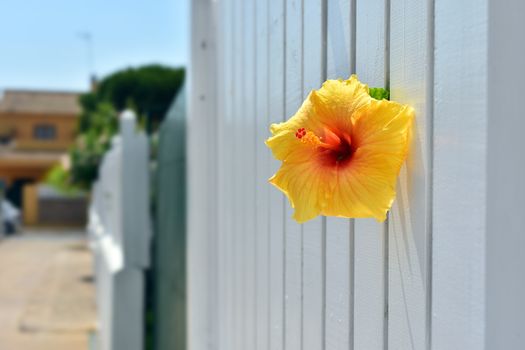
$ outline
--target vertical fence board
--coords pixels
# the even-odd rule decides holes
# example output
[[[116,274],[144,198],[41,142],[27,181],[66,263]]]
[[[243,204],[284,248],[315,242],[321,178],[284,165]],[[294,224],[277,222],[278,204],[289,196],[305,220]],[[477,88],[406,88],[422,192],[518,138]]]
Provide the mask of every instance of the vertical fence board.
[[[226,217],[225,206],[221,205],[224,200],[225,195],[224,190],[224,168],[219,165],[225,161],[224,155],[227,150],[224,146],[225,104],[226,97],[224,88],[217,90],[217,127],[216,131],[217,139],[217,162],[216,167],[217,177],[216,182],[217,190],[217,194],[215,203],[217,215],[217,244],[216,248],[217,260],[217,291],[216,295],[217,309],[217,326],[217,349],[221,350],[225,348],[224,342],[226,333],[225,323],[224,302],[220,302],[224,300],[225,266],[225,259],[224,254],[226,237],[224,233],[225,217]],[[224,20],[227,16],[225,9],[226,2],[222,2],[216,5],[217,23],[217,36],[216,40],[217,48],[217,86],[225,86],[226,75],[227,68],[224,63],[224,50],[226,46],[225,37],[225,22]]]
[[[216,173],[216,198],[214,203],[217,216],[216,246],[217,264],[217,272],[216,279],[217,290],[215,294],[215,300],[217,312],[215,321],[216,335],[216,349],[221,350],[227,348],[227,335],[228,331],[227,326],[226,298],[225,289],[227,281],[226,263],[227,259],[226,255],[224,254],[227,249],[227,237],[226,230],[228,218],[227,215],[227,209],[225,204],[227,195],[225,191],[226,187],[226,173],[223,165],[226,161],[227,150],[225,135],[227,100],[226,82],[228,79],[228,70],[225,57],[226,55],[228,31],[228,3],[226,1],[215,4],[215,9],[217,28],[216,48],[217,60],[217,86],[223,87],[217,90],[217,101],[216,128],[215,132],[217,136],[215,169]]]
[[[270,192],[270,289],[270,349],[283,350],[284,332],[284,283],[283,279],[284,269],[284,196],[273,188]],[[269,114],[270,122],[280,122],[284,120],[284,34],[285,17],[284,8],[284,0],[270,0],[270,26],[269,37],[270,41],[269,48],[270,53],[269,60],[269,81],[270,87]],[[272,159],[271,164],[272,171],[276,171],[280,165],[277,160]]]
[[[324,327],[323,317],[324,311],[324,268],[323,221],[320,217],[303,224],[302,247],[302,338],[303,350],[316,350],[323,349]],[[318,89],[322,82],[324,66],[323,20],[323,1],[319,0],[304,1],[303,16],[303,55],[304,59],[303,70],[302,98],[304,99],[312,89]]]
[[[209,290],[214,290],[215,293],[207,293],[207,306],[209,311],[207,326],[209,334],[208,337],[208,343],[216,347],[218,346],[218,297],[217,293],[219,284],[218,275],[219,270],[218,267],[218,212],[214,205],[217,201],[218,195],[217,176],[212,177],[208,176],[207,191],[208,208],[207,231],[207,242],[208,286]],[[204,96],[204,100],[209,97],[210,110],[216,112],[207,117],[207,125],[206,130],[208,162],[207,168],[211,171],[215,172],[218,166],[218,135],[217,130],[219,121],[217,117],[218,103],[217,98],[219,94],[216,88],[212,95],[208,96]],[[213,2],[209,4],[210,18],[210,25],[209,30],[215,34],[205,43],[204,49],[211,51],[213,55],[213,64],[215,84],[217,84],[218,69],[217,40],[217,17],[216,13],[217,3]]]
[[[176,99],[168,111],[159,131],[159,141],[157,157],[157,171],[154,179],[155,217],[156,223],[153,243],[152,292],[154,322],[152,331],[153,343],[153,349],[159,350],[166,349],[186,349],[187,326],[186,322],[187,316],[187,271],[186,192],[186,127],[186,95],[185,86],[179,93]],[[113,178],[117,174],[112,173]]]
[[[217,208],[219,212],[219,228],[221,232],[220,247],[222,258],[222,263],[219,277],[222,283],[219,293],[221,324],[219,325],[220,349],[225,350],[233,349],[233,343],[234,335],[232,314],[232,270],[233,266],[232,253],[233,242],[232,237],[233,220],[232,213],[232,183],[229,171],[232,167],[232,139],[230,135],[233,126],[231,117],[233,108],[232,93],[232,36],[232,16],[233,12],[232,5],[232,0],[226,0],[221,3],[221,41],[217,44],[220,51],[220,67],[222,67],[222,78],[218,79],[219,92],[223,101],[221,113],[219,119],[219,163],[218,170],[219,182]]]
[[[354,239],[350,220],[335,218],[326,218],[326,337],[325,344],[326,349],[351,349],[353,342],[353,288],[353,243]],[[327,79],[348,78],[352,73],[355,55],[352,32],[355,16],[352,0],[327,0]]]
[[[385,319],[386,315],[385,292],[385,225],[377,222],[372,219],[357,219],[355,223],[355,273],[354,336],[355,348],[368,350],[383,349],[385,340]],[[387,82],[385,62],[386,46],[385,34],[386,30],[386,0],[357,0],[356,7],[356,71],[361,81],[375,87],[384,87]]]
[[[471,350],[484,348],[485,300],[484,256],[485,252],[486,179],[487,87],[487,1],[472,0],[459,2],[451,0],[436,0],[435,7],[434,148],[433,181],[433,229],[432,350],[459,349]]]
[[[192,33],[191,48],[192,62],[190,79],[192,92],[189,96],[189,120],[187,128],[188,136],[188,243],[188,289],[188,304],[191,311],[188,319],[189,325],[188,342],[191,349],[205,349],[212,340],[211,322],[214,318],[210,297],[208,290],[215,288],[211,275],[214,271],[211,266],[210,252],[216,248],[210,245],[210,235],[215,233],[214,191],[213,180],[207,175],[214,170],[211,166],[215,163],[210,152],[210,145],[215,145],[215,133],[209,132],[215,130],[216,94],[216,88],[215,27],[212,2],[207,0],[192,1]],[[206,142],[202,142],[202,134],[212,137]],[[204,214],[209,220],[201,220]]]
[[[120,132],[112,140],[110,148],[101,161],[99,178],[94,185],[93,201],[90,207],[89,224],[88,228],[94,255],[95,271],[100,328],[99,335],[101,349],[108,350],[112,349],[119,350],[125,349],[140,350],[144,341],[144,270],[149,267],[150,219],[147,208],[149,199],[148,146],[146,135],[136,131],[136,116],[128,110],[120,115]]]
[[[327,0],[327,79],[334,79],[340,78],[345,79],[349,77],[353,71],[355,63],[355,52],[352,51],[355,49],[355,33],[353,33],[355,25],[355,0]]]
[[[233,326],[235,339],[233,350],[243,350],[246,329],[244,320],[243,299],[243,275],[245,264],[243,260],[243,245],[244,239],[242,230],[243,218],[244,213],[242,199],[244,178],[243,174],[244,170],[243,166],[244,146],[242,143],[242,128],[243,124],[242,119],[242,96],[244,87],[243,54],[244,53],[242,44],[243,24],[242,16],[243,0],[233,0],[233,20],[234,26],[232,31],[233,37],[233,52],[232,59],[233,81],[232,85],[233,101],[233,118],[232,127],[233,149],[232,183],[233,191],[233,210],[232,215],[234,219],[233,235],[232,239],[233,247],[233,291],[232,295],[233,305],[232,311],[234,318],[234,322]]]
[[[218,252],[217,248],[218,240],[218,212],[213,204],[217,202],[218,195],[217,186],[217,176],[207,176],[207,202],[208,212],[206,224],[207,250],[208,288],[217,292],[214,293],[207,293],[207,306],[209,315],[207,324],[208,332],[208,343],[216,347],[218,346],[218,305],[217,301],[218,279]],[[212,92],[204,95],[204,101],[208,100],[208,104],[212,114],[206,116],[206,127],[205,132],[207,140],[207,170],[216,172],[218,164],[217,160],[218,154],[218,135],[217,131],[218,123],[217,115],[218,105],[218,92],[216,88]],[[218,23],[217,20],[217,2],[209,2],[208,6],[209,18],[208,29],[209,33],[209,37],[200,48],[209,52],[210,66],[213,70],[214,87],[217,82],[218,71],[217,36]]]
[[[525,2],[518,0],[500,2],[490,1],[488,10],[489,18],[488,86],[487,94],[490,98],[488,103],[487,192],[486,281],[486,328],[485,343],[486,349],[516,349],[523,348],[525,343],[525,334],[523,330],[525,322],[525,276],[523,272],[525,257],[523,250],[525,246],[523,203],[525,195],[525,164],[523,151],[525,147],[523,135],[524,123],[522,83],[525,79],[525,44],[522,38],[516,40],[516,32],[520,37],[525,31],[525,23],[522,18],[525,11]]]
[[[255,184],[256,155],[255,151],[256,137],[255,120],[256,116],[255,103],[255,17],[255,0],[244,0],[242,17],[243,33],[243,61],[242,65],[243,73],[242,81],[243,81],[242,101],[238,101],[243,105],[241,118],[242,147],[243,157],[240,171],[243,176],[242,210],[243,222],[241,233],[243,245],[242,249],[243,281],[242,299],[244,336],[243,349],[255,349],[255,343],[255,279],[256,275],[255,266],[256,255],[255,250]]]
[[[256,74],[255,78],[256,84],[256,199],[257,206],[256,219],[256,265],[257,273],[255,290],[256,294],[257,316],[256,323],[256,350],[269,350],[269,344],[269,263],[269,224],[270,214],[269,191],[273,190],[266,180],[271,176],[270,161],[270,153],[264,143],[265,139],[268,137],[269,91],[268,75],[269,67],[268,57],[269,31],[268,25],[269,19],[269,0],[259,0],[256,4]]]
[[[285,227],[285,324],[285,350],[301,350],[302,334],[301,316],[302,312],[301,298],[302,292],[302,266],[301,262],[302,228],[292,217],[293,210],[287,201],[285,205],[286,210]],[[285,75],[285,114],[286,120],[295,114],[302,102],[302,66],[303,62],[302,41],[302,0],[286,0]]]
[[[429,23],[432,3],[428,1],[410,0],[391,0],[390,83],[392,100],[411,105],[415,109],[416,117],[411,145],[406,165],[402,168],[397,187],[397,197],[390,214],[389,229],[389,349],[424,349],[427,345],[427,305],[429,269],[428,261],[430,233],[429,229],[431,152],[432,74],[431,27],[434,23]]]
[[[227,324],[228,329],[227,350],[231,349],[235,349],[235,342],[237,333],[235,329],[235,302],[234,298],[235,292],[235,276],[234,272],[235,266],[235,235],[234,237],[235,223],[234,210],[235,206],[234,201],[235,197],[233,195],[235,192],[234,176],[230,173],[227,179],[228,198],[225,204],[228,211],[226,231],[227,239],[227,249],[224,254],[227,254],[227,262],[226,305],[228,309]],[[228,27],[227,50],[230,50],[225,57],[225,62],[228,67],[227,72],[226,87],[227,99],[225,121],[226,122],[225,131],[226,146],[229,151],[229,155],[235,154],[234,147],[234,142],[231,134],[234,129],[234,123],[235,121],[233,117],[235,100],[234,99],[234,68],[233,63],[234,49],[234,31],[235,27],[234,20],[234,8],[235,0],[228,0],[227,6],[228,18]],[[234,162],[233,157],[229,156],[225,165],[228,171],[234,168]]]

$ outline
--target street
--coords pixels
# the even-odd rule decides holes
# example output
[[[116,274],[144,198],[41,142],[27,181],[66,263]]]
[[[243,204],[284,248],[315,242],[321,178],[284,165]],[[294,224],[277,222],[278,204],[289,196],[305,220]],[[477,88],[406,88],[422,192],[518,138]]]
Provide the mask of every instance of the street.
[[[47,230],[29,232],[8,237],[0,241],[0,350],[65,350],[88,349],[89,337],[95,326],[95,305],[91,255],[86,243],[85,235],[80,231],[56,231]]]

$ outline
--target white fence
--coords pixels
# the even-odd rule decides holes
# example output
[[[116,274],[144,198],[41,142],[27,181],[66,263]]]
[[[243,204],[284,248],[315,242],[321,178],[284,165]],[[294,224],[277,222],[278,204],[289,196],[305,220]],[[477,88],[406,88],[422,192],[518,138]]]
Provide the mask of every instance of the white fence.
[[[149,265],[150,222],[149,207],[148,146],[146,135],[136,131],[136,122],[134,114],[130,112],[124,112],[120,119],[120,134],[113,138],[111,148],[104,157],[99,172],[99,179],[93,187],[89,218],[89,231],[94,254],[99,330],[99,350],[142,350],[144,345],[144,271]]]
[[[191,350],[211,349],[234,350],[433,349],[437,350],[524,349],[525,345],[525,245],[523,203],[525,197],[524,112],[520,104],[525,78],[524,1],[518,0],[196,0],[192,2],[192,59],[188,130],[189,204],[189,341]],[[409,157],[399,179],[397,198],[386,225],[374,221],[321,218],[300,226],[290,219],[291,209],[280,193],[266,182],[279,166],[264,145],[270,123],[285,120],[294,113],[307,93],[329,78],[346,78],[353,72],[368,85],[390,87],[392,100],[410,104],[416,109],[416,127]]]

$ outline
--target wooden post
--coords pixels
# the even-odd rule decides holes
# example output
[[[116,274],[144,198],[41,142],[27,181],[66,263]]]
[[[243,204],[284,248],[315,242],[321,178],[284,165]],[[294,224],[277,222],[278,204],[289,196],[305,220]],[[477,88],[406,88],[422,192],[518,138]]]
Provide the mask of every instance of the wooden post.
[[[38,223],[39,208],[38,193],[38,185],[34,184],[26,184],[23,189],[23,220],[26,225],[34,225]]]

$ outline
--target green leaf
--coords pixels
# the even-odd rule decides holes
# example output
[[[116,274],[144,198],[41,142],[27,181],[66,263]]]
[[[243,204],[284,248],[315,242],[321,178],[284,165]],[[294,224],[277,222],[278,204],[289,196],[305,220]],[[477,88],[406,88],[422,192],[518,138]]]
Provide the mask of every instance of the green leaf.
[[[369,88],[369,93],[371,97],[375,99],[380,100],[384,99],[389,100],[390,94],[389,90],[382,88]]]

